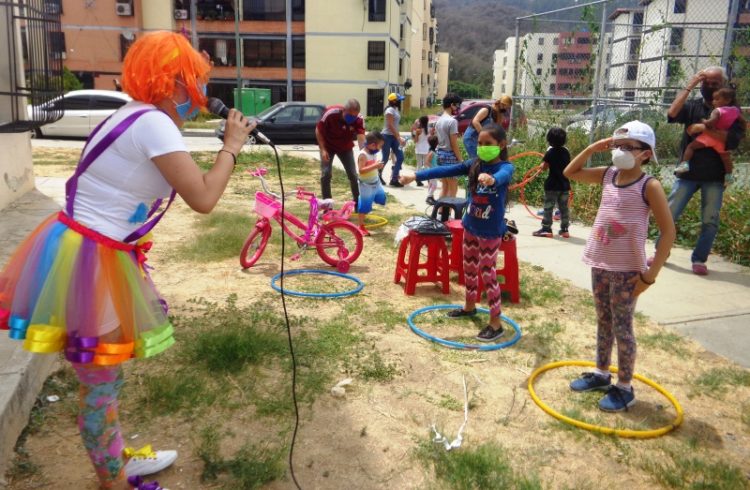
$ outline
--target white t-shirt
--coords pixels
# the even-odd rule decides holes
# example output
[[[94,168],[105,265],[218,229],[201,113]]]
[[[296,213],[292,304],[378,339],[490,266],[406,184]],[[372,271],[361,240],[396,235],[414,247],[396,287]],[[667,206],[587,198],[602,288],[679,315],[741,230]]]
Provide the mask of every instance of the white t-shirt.
[[[144,223],[146,213],[156,199],[169,197],[172,189],[153,162],[152,158],[174,152],[188,151],[180,131],[168,115],[157,109],[142,115],[94,161],[79,178],[74,203],[74,219],[83,225],[120,242]],[[87,147],[87,153],[120,122],[135,111],[148,108],[155,109],[153,105],[133,101],[119,109],[97,134]]]
[[[450,136],[454,134],[458,134],[458,121],[454,118],[444,113],[438,120],[435,125],[436,133],[438,137],[438,149],[442,149],[452,151],[452,148],[450,142]]]
[[[393,124],[398,131],[398,129],[400,122],[401,116],[397,108],[392,106],[388,106],[385,110],[384,117],[390,114],[393,118]],[[381,133],[384,134],[388,134],[394,136],[398,136],[398,133],[395,135],[392,134],[386,120],[384,126],[384,128]]]
[[[415,138],[415,153],[418,154],[425,154],[425,155],[429,152],[430,148],[428,140],[427,129],[422,129],[420,134]]]

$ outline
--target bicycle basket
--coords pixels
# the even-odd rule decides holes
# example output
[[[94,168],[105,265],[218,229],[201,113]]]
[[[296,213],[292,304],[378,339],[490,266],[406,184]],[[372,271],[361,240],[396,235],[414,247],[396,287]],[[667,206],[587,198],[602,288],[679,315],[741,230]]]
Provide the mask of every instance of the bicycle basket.
[[[278,214],[281,208],[281,203],[262,192],[256,192],[255,199],[255,205],[254,209],[256,213],[263,217],[271,219]]]

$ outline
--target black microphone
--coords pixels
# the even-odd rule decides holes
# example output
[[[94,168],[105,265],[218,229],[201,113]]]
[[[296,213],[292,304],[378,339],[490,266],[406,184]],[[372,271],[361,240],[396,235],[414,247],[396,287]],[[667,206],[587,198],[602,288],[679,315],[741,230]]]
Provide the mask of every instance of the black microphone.
[[[224,119],[227,119],[229,113],[229,109],[220,99],[213,97],[209,97],[208,100],[207,109],[212,113]],[[258,141],[269,146],[275,146],[268,137],[256,129],[252,130],[250,134]]]

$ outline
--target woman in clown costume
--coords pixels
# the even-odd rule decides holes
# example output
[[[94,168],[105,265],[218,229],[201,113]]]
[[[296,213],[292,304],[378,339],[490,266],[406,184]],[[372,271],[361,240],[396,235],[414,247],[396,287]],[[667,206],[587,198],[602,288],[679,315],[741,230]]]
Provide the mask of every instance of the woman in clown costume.
[[[7,329],[11,338],[22,341],[26,350],[42,353],[62,352],[77,374],[80,386],[78,426],[102,489],[159,489],[158,483],[143,483],[142,476],[160,471],[176,460],[176,451],[153,451],[148,447],[136,452],[125,450],[118,417],[118,395],[123,382],[121,364],[130,359],[157,355],[174,343],[173,330],[166,313],[166,305],[157,292],[144,265],[148,234],[178,194],[195,211],[206,214],[214,208],[230,179],[238,154],[254,125],[233,109],[227,119],[223,148],[217,154],[213,167],[204,173],[191,158],[180,132],[181,125],[205,106],[210,65],[205,56],[194,50],[182,34],[155,31],[138,39],[129,50],[123,64],[122,87],[133,99],[91,132],[74,175],[67,181],[65,209],[47,218],[16,250],[0,275],[0,328]]]

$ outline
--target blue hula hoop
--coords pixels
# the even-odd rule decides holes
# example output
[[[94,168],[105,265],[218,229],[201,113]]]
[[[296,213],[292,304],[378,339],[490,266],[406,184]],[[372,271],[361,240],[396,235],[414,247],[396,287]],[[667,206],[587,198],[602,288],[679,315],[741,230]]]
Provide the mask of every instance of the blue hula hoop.
[[[434,310],[462,308],[462,305],[433,305],[418,309],[410,314],[407,321],[412,331],[418,335],[428,340],[456,349],[487,351],[492,351],[508,347],[514,345],[521,337],[521,329],[517,323],[504,315],[501,315],[501,320],[506,323],[512,326],[515,331],[514,337],[506,342],[495,344],[467,344],[448,340],[437,337],[427,333],[417,327],[414,322],[415,317],[427,312]],[[489,314],[489,309],[477,307],[478,311]]]
[[[356,284],[355,288],[348,291],[333,293],[312,293],[283,289],[275,283],[281,277],[281,273],[275,275],[271,280],[271,287],[275,290],[291,296],[321,298],[338,298],[350,296],[358,293],[363,289],[364,285],[362,281],[355,276],[329,270],[307,269],[284,271],[284,276],[288,276],[306,274],[317,274],[330,275],[343,278],[351,281]]]

